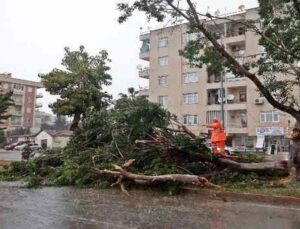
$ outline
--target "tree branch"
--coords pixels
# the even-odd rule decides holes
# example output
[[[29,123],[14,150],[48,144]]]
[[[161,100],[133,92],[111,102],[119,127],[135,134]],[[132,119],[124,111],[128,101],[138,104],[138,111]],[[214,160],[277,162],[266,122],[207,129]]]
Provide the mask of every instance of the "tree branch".
[[[219,52],[223,57],[229,61],[229,62],[240,74],[245,76],[251,80],[262,93],[269,103],[274,107],[287,113],[288,113],[297,119],[300,119],[300,112],[292,107],[282,104],[275,100],[271,93],[267,90],[263,84],[258,78],[256,75],[250,72],[245,68],[233,57],[228,53],[222,45],[218,43],[218,42],[200,21],[198,15],[194,6],[191,2],[190,0],[187,0],[187,4],[188,3],[192,13],[193,13],[194,20],[190,21],[191,25],[196,28],[200,30],[212,44],[214,46],[215,50]]]

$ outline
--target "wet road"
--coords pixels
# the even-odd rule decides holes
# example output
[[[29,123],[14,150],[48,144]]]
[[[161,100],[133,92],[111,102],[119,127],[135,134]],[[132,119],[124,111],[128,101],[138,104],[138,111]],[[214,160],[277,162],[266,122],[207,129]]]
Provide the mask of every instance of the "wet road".
[[[0,150],[0,160],[16,161],[20,161],[21,159],[21,151],[8,151],[1,149]]]
[[[0,184],[0,229],[21,229],[49,228],[53,229],[72,228],[90,229],[99,228],[207,228],[215,229],[236,228],[274,229],[281,228],[287,229],[291,228],[296,229],[300,228],[300,208],[289,206],[277,206],[265,204],[241,202],[228,202],[220,200],[208,200],[196,194],[191,194],[174,197],[164,196],[158,193],[150,193],[142,191],[130,191],[131,196],[127,197],[118,190],[99,190],[64,188],[51,188],[34,189],[30,190],[21,188],[2,186]]]

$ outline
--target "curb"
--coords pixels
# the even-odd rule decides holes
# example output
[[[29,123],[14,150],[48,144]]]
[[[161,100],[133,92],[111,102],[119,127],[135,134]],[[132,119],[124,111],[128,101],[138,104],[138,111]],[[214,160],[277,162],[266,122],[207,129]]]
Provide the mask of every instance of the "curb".
[[[187,192],[192,193],[199,194],[212,198],[219,198],[224,200],[225,201],[239,201],[256,202],[260,202],[274,204],[291,205],[295,205],[300,206],[300,198],[296,197],[288,196],[277,196],[248,193],[244,193],[227,191],[220,191],[209,189],[202,189],[187,187],[182,188]]]

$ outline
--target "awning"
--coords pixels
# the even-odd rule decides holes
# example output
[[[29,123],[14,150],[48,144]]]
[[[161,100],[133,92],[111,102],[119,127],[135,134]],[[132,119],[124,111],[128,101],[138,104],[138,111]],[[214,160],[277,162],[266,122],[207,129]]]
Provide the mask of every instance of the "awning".
[[[257,140],[256,147],[258,149],[262,149],[264,145],[265,136],[261,135],[259,136],[257,136]]]

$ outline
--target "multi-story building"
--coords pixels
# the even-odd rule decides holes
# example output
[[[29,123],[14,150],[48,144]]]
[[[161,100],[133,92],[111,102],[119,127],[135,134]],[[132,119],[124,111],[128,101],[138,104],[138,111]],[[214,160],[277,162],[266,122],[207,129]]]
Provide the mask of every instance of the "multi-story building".
[[[208,131],[201,125],[211,122],[213,117],[221,117],[221,102],[224,106],[224,125],[227,135],[229,145],[253,148],[258,148],[274,146],[281,151],[285,151],[289,148],[287,137],[289,130],[293,125],[294,119],[288,115],[274,108],[258,93],[254,84],[247,78],[238,78],[231,74],[209,76],[206,67],[196,68],[190,66],[185,58],[179,55],[179,50],[183,50],[187,42],[202,34],[195,34],[187,33],[188,29],[187,23],[174,26],[150,31],[139,35],[143,45],[140,50],[140,59],[148,62],[146,67],[139,69],[139,77],[149,79],[149,90],[142,89],[141,94],[148,97],[150,101],[159,103],[173,113],[177,115],[184,124],[189,125],[190,129],[196,133]],[[217,26],[216,30],[220,35],[220,40],[227,50],[241,62],[246,61],[248,57],[255,58],[264,51],[259,45],[259,37],[251,31],[245,31],[241,24],[218,19],[215,23],[207,26]],[[236,12],[227,16],[233,19],[243,21],[250,20],[257,20],[259,16],[256,8]],[[223,80],[223,93],[221,93],[221,80]],[[298,97],[300,90],[294,90]],[[222,99],[221,94],[225,95]]]
[[[4,126],[9,130],[19,128],[27,128],[31,129],[35,127],[35,108],[41,107],[42,105],[41,103],[37,103],[37,99],[43,97],[42,94],[38,93],[37,90],[43,87],[42,83],[25,80],[22,79],[12,78],[11,74],[0,74],[0,83],[1,91],[4,92],[13,91],[12,99],[14,100],[15,105],[9,108],[8,112],[11,116],[6,122],[5,120]]]

